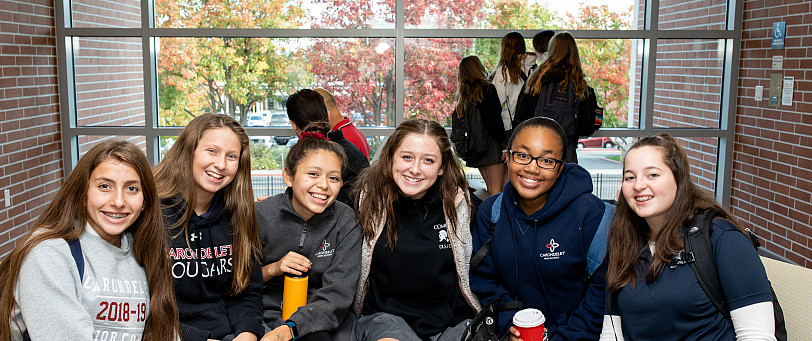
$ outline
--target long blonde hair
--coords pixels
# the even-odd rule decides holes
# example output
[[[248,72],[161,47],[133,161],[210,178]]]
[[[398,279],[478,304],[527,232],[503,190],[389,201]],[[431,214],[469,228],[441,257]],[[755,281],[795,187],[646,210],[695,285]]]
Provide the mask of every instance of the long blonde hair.
[[[160,202],[157,197],[155,182],[148,162],[143,152],[131,143],[124,141],[105,141],[91,148],[79,161],[51,202],[23,240],[0,265],[0,322],[0,341],[11,340],[10,320],[15,303],[14,293],[23,261],[33,248],[45,240],[54,239],[77,240],[85,229],[88,220],[87,197],[90,175],[102,162],[111,159],[132,167],[138,174],[142,189],[143,199],[143,210],[135,221],[125,230],[133,234],[132,252],[137,263],[145,269],[150,297],[150,313],[145,323],[143,334],[143,340],[175,340],[175,336],[179,334],[179,325],[167,243],[161,217]]]
[[[218,128],[229,128],[239,137],[241,148],[238,170],[234,179],[221,190],[225,201],[225,213],[231,216],[233,239],[233,279],[231,285],[232,293],[236,294],[245,289],[250,280],[253,261],[260,257],[261,248],[258,236],[257,220],[254,211],[249,142],[248,136],[238,122],[228,115],[207,113],[193,119],[181,133],[162,161],[154,170],[159,196],[162,200],[180,196],[185,200],[176,205],[186,205],[186,212],[179,221],[172,226],[166,226],[171,230],[181,230],[173,236],[187,235],[188,223],[194,213],[193,208],[196,201],[196,185],[193,177],[189,173],[193,163],[195,150],[204,132]]]
[[[549,45],[548,57],[528,79],[525,92],[534,96],[540,94],[543,86],[542,77],[553,69],[560,70],[564,73],[564,79],[557,84],[560,91],[566,92],[570,81],[573,83],[575,92],[579,99],[585,99],[587,95],[587,84],[584,75],[577,45],[573,36],[568,32],[559,32],[551,38]]]

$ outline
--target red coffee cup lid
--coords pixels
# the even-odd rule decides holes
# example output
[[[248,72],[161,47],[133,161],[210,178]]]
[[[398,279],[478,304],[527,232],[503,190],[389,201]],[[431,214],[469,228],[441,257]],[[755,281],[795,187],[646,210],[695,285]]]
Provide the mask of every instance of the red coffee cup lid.
[[[546,321],[545,317],[541,311],[537,309],[532,308],[528,308],[520,311],[515,314],[513,318],[513,324],[518,327],[525,328],[530,328],[535,327],[541,325]]]

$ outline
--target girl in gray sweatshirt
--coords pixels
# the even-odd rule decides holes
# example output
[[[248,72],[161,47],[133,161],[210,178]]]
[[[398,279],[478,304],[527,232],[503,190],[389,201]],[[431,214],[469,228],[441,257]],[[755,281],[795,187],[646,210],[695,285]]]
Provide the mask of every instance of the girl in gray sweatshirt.
[[[30,232],[0,265],[0,320],[11,323],[0,323],[0,340],[142,340],[175,340],[178,334],[178,320],[169,266],[159,204],[150,166],[145,156],[137,146],[125,141],[108,141],[97,145],[84,155]]]
[[[344,320],[353,301],[354,289],[359,277],[361,245],[361,234],[352,208],[335,200],[342,185],[341,173],[346,161],[345,154],[339,145],[326,139],[325,134],[330,126],[325,122],[317,122],[306,126],[298,143],[290,149],[282,176],[289,188],[285,192],[258,202],[255,209],[263,252],[263,279],[266,283],[263,294],[264,318],[268,332],[262,340],[289,340],[296,337],[306,340],[329,340]],[[297,275],[308,274],[307,304],[299,308],[286,321],[282,317],[282,300],[285,274]]]

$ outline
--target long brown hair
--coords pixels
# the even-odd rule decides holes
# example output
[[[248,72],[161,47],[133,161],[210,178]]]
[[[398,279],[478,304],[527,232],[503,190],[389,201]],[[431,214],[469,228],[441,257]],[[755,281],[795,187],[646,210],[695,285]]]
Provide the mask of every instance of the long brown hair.
[[[450,224],[449,231],[455,235],[458,222],[456,216],[455,198],[459,190],[464,190],[466,205],[471,206],[471,202],[467,192],[468,186],[462,169],[453,152],[445,129],[437,122],[424,119],[410,119],[401,123],[389,137],[380,151],[378,159],[369,167],[362,171],[355,183],[354,193],[356,198],[363,196],[356,211],[357,218],[366,242],[370,242],[375,236],[375,229],[385,217],[384,223],[387,228],[387,238],[389,247],[393,249],[397,240],[398,230],[397,217],[395,213],[395,208],[399,195],[399,190],[393,178],[392,172],[394,152],[402,143],[407,136],[414,134],[430,136],[437,144],[441,153],[441,166],[442,174],[438,179],[444,212]]]
[[[133,254],[138,264],[144,268],[147,278],[150,296],[150,313],[143,332],[143,340],[174,340],[179,331],[178,316],[176,305],[166,238],[162,222],[160,204],[156,192],[156,187],[150,166],[143,152],[131,143],[124,141],[105,141],[91,148],[79,161],[75,169],[69,174],[51,202],[23,240],[0,265],[0,322],[0,340],[11,340],[11,332],[9,323],[15,303],[14,293],[22,263],[31,250],[43,241],[51,239],[77,240],[85,229],[88,220],[87,205],[87,197],[90,173],[108,158],[123,163],[133,168],[138,175],[142,186],[143,202],[143,210],[135,221],[125,230],[133,234]]]
[[[157,165],[154,171],[159,197],[163,200],[180,195],[184,201],[177,205],[186,205],[186,212],[180,220],[172,226],[166,228],[172,230],[182,229],[173,236],[187,235],[188,223],[194,212],[193,208],[196,201],[196,185],[193,177],[188,173],[192,167],[195,150],[202,136],[207,130],[219,128],[229,128],[239,137],[241,148],[238,168],[235,178],[221,190],[225,200],[225,213],[231,216],[231,223],[233,232],[233,276],[231,287],[233,295],[239,293],[249,284],[252,261],[260,256],[260,245],[256,217],[254,211],[249,142],[248,136],[238,122],[228,115],[207,113],[199,116],[192,120],[181,133],[162,161]]]
[[[632,210],[621,193],[610,231],[607,256],[609,260],[608,277],[609,289],[614,293],[631,282],[632,288],[637,281],[636,265],[640,256],[647,248],[648,241],[653,239],[655,252],[646,276],[646,283],[652,283],[659,276],[666,263],[670,262],[670,254],[684,249],[682,227],[689,224],[695,213],[713,207],[719,214],[743,232],[742,227],[738,225],[732,215],[715,202],[711,196],[704,192],[691,180],[689,163],[684,151],[673,137],[663,132],[655,136],[645,137],[636,142],[629,150],[649,146],[657,148],[660,152],[664,162],[673,174],[677,187],[674,202],[665,214],[667,218],[661,231],[655,236],[651,236],[651,231],[644,218],[639,216]]]
[[[558,83],[559,88],[562,92],[566,92],[569,82],[573,82],[576,95],[581,99],[586,98],[587,92],[587,84],[585,80],[578,49],[575,39],[569,32],[559,32],[550,39],[548,57],[528,79],[525,92],[534,96],[539,94],[543,88],[542,78],[545,74],[554,69],[561,70],[564,74],[564,80]]]
[[[458,81],[458,92],[457,97],[458,101],[455,109],[459,118],[463,117],[466,104],[476,105],[481,103],[483,99],[483,88],[488,84],[487,73],[486,69],[477,56],[467,56],[461,60],[459,64],[457,77]]]
[[[512,83],[520,83],[522,80],[522,67],[524,60],[524,56],[527,52],[525,42],[523,36],[518,32],[510,32],[501,39],[499,59],[496,70],[498,70],[500,66],[504,66],[501,71],[503,78]],[[494,75],[490,75],[492,80]]]

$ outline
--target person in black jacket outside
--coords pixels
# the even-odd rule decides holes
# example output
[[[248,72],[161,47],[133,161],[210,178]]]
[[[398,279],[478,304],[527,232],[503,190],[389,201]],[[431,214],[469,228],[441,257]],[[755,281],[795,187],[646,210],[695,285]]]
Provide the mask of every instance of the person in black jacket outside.
[[[493,195],[501,192],[506,176],[506,167],[503,161],[502,150],[506,148],[507,138],[505,131],[501,125],[501,107],[495,86],[489,82],[486,69],[477,56],[469,56],[461,59],[458,70],[458,101],[453,114],[461,118],[469,112],[470,106],[477,106],[485,126],[479,128],[486,130],[491,139],[490,147],[484,156],[476,160],[466,160],[467,167],[477,167],[484,181],[489,195]]]
[[[578,109],[578,115],[589,115],[589,106],[585,105],[588,94],[588,88],[582,68],[577,45],[573,36],[568,32],[559,32],[552,37],[549,44],[548,56],[532,74],[525,85],[524,92],[518,101],[515,119],[517,124],[535,115],[540,95],[544,86],[548,84],[555,84],[565,92],[570,83],[573,84],[575,93],[581,104]],[[572,132],[567,132],[568,145],[567,158],[565,162],[577,162],[576,148],[578,136]],[[562,126],[566,125],[559,122]]]
[[[215,340],[255,341],[265,332],[262,322],[262,275],[260,267],[260,246],[254,209],[248,136],[240,125],[228,115],[205,114],[194,118],[181,133],[154,172],[167,230],[178,309],[184,341]]]
[[[315,122],[328,121],[328,112],[322,96],[316,91],[309,89],[302,89],[289,96],[286,103],[288,116],[291,121],[294,131],[299,136],[308,124]],[[352,207],[350,195],[354,183],[360,172],[369,166],[369,161],[365,155],[351,142],[344,137],[342,130],[335,130],[327,133],[327,137],[330,141],[338,143],[344,151],[347,158],[347,164],[342,173],[343,184],[336,200]]]

